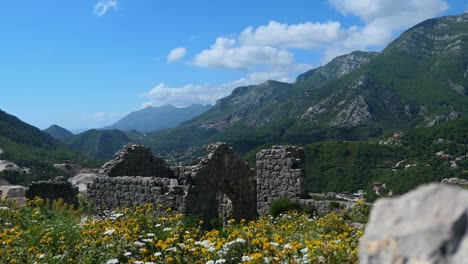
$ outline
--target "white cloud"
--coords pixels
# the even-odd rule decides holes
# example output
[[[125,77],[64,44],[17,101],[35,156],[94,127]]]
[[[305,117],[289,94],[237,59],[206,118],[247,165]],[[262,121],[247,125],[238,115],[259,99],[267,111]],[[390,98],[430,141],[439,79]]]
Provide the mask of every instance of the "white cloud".
[[[190,84],[180,87],[171,87],[167,86],[163,83],[159,84],[146,93],[142,94],[142,96],[149,100],[143,104],[142,108],[150,106],[159,106],[167,104],[171,104],[179,107],[186,106],[193,104],[214,104],[216,100],[227,96],[231,93],[234,88],[247,85],[258,84],[270,79],[286,82],[291,82],[295,80],[289,76],[287,72],[275,71],[277,72],[254,72],[243,78],[216,86],[210,85],[198,85]]]
[[[187,49],[184,47],[177,47],[179,48],[174,48],[174,49],[170,51],[167,57],[167,62],[171,63],[172,62],[180,60],[187,54]]]
[[[111,9],[117,10],[118,8],[118,4],[117,0],[101,0],[96,3],[93,10],[95,15],[99,16],[103,16],[104,15]]]
[[[357,49],[366,50],[372,47],[382,48],[394,38],[396,33],[425,20],[434,17],[447,10],[449,6],[445,0],[328,0],[340,12],[344,15],[353,15],[359,17],[365,24],[363,27],[353,26],[347,29],[342,39],[331,44],[324,49],[324,62],[331,60],[334,57]]]
[[[294,64],[294,57],[292,53],[284,49],[279,49],[269,46],[263,46],[243,45],[239,46],[236,40],[231,38],[219,37],[213,45],[208,49],[203,50],[201,53],[197,54],[193,61],[194,64],[201,67],[235,69],[251,69],[257,66],[282,67],[290,66]]]
[[[309,22],[291,25],[279,23],[275,21],[270,21],[267,25],[256,28],[250,27],[241,32],[239,36],[239,40],[243,45],[268,46],[291,48],[310,49],[318,47],[325,42],[329,42],[337,40],[344,33],[339,22],[313,23]]]
[[[428,18],[432,17],[448,9],[449,7],[448,3],[444,0],[329,0],[330,3],[335,6],[336,9],[344,15],[351,14],[361,18],[364,21],[368,23],[378,20],[387,20],[387,22],[395,27],[409,26]]]
[[[349,27],[343,27],[338,21],[316,22],[307,22],[295,24],[288,24],[271,21],[266,25],[262,25],[256,28],[248,27],[232,38],[218,37],[215,43],[208,49],[204,50],[195,56],[192,64],[202,67],[232,69],[236,70],[243,69],[255,69],[261,67],[274,69],[295,66],[294,55],[290,49],[316,50],[322,53],[322,63],[325,63],[337,56],[357,50],[381,49],[393,39],[398,32],[426,19],[434,17],[448,9],[449,5],[445,0],[328,0],[336,9],[344,15],[358,16],[365,24],[361,26],[354,25]]]

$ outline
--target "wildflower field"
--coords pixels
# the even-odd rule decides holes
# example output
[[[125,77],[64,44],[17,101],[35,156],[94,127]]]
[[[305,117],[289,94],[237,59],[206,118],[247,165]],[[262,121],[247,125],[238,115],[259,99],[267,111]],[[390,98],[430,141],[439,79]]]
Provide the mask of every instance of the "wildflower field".
[[[362,225],[356,227],[347,220],[346,212],[333,213],[320,217],[316,217],[296,212],[285,213],[276,217],[264,216],[252,222],[230,220],[226,226],[210,230],[203,230],[203,221],[166,210],[159,216],[155,216],[154,211],[163,209],[148,205],[112,212],[107,211],[97,216],[85,213],[81,210],[74,210],[57,200],[50,208],[42,199],[34,199],[23,207],[4,201],[0,203],[0,263],[135,263],[206,263],[210,264],[223,263],[357,263],[357,244],[362,231]]]

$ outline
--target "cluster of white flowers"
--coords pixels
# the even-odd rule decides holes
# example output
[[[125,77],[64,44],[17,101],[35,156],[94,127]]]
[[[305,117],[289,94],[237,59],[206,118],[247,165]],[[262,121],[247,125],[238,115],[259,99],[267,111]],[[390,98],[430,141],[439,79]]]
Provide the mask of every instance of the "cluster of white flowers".
[[[119,263],[118,259],[111,259],[107,261],[106,264],[118,264]]]
[[[139,241],[135,241],[134,244],[135,245],[139,247],[143,247],[145,244],[144,243]]]
[[[165,250],[166,251],[177,252],[177,248],[176,247],[172,247]]]
[[[226,260],[224,259],[220,259],[216,260],[210,260],[205,263],[207,264],[219,264],[226,263]]]
[[[115,231],[115,229],[106,229],[106,232],[105,230],[104,235],[112,235]]]
[[[249,256],[242,256],[241,260],[243,261],[241,262],[247,262],[253,260],[253,258]]]

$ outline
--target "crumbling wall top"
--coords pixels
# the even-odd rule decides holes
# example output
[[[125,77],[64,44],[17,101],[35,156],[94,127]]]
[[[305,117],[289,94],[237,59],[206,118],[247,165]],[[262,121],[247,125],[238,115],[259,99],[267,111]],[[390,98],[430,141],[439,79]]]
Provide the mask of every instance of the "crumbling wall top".
[[[152,153],[150,148],[142,145],[130,144],[126,144],[120,151],[116,153],[114,159],[104,164],[98,174],[107,175],[111,177],[120,176],[139,176],[156,177],[173,178],[174,176],[173,172],[163,159],[154,156]]]

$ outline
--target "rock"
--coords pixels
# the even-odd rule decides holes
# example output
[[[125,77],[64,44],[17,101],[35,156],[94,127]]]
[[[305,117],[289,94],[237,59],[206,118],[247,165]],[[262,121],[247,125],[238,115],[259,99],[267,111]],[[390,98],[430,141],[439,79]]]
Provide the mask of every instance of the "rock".
[[[72,164],[64,163],[62,164],[53,164],[54,168],[55,168],[65,174],[70,176],[74,176],[78,174],[80,172],[81,168],[79,165],[75,164]]]
[[[8,200],[10,201],[14,200],[18,201],[20,205],[24,205],[25,203],[25,195],[27,188],[28,187],[17,185],[8,185],[6,186],[0,186],[0,198],[2,199],[6,196],[8,196]]]
[[[446,184],[462,186],[467,185],[468,187],[468,180],[456,178],[446,178],[441,181],[441,183]]]
[[[381,199],[376,202],[370,216],[370,220],[361,239],[359,247],[359,256],[361,264],[374,263],[384,264],[394,263],[468,263],[468,192],[462,189],[438,184],[429,184],[420,187],[400,197],[388,199]]]
[[[92,183],[94,178],[96,177],[96,174],[94,173],[81,173],[67,180],[73,184],[71,185],[77,186],[79,190],[79,192],[85,192],[87,189],[87,185],[88,183]]]

